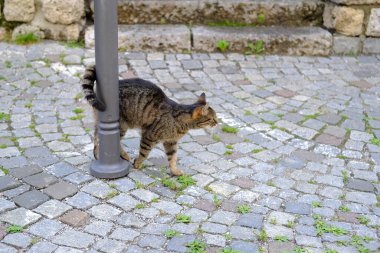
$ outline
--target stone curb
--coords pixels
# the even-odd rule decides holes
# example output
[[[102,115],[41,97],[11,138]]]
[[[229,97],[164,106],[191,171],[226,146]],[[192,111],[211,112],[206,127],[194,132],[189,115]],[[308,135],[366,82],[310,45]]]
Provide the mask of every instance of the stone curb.
[[[187,52],[191,50],[205,52],[211,52],[218,51],[217,45],[219,41],[224,40],[229,43],[227,52],[240,52],[245,53],[248,49],[249,42],[256,45],[257,41],[262,41],[264,52],[251,51],[252,54],[258,53],[292,55],[329,55],[332,47],[332,35],[327,31],[321,28],[315,27],[261,27],[257,28],[251,27],[219,27],[197,26],[190,29],[184,25],[119,25],[119,49],[130,51],[143,51],[150,52],[154,51],[167,52]],[[85,37],[85,44],[88,49],[94,47],[94,27],[92,26],[86,30]]]

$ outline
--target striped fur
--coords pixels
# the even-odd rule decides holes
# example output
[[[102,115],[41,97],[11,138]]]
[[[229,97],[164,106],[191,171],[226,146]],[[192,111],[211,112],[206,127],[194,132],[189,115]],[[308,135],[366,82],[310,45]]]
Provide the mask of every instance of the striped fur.
[[[176,167],[177,154],[177,141],[191,129],[203,128],[209,126],[215,126],[217,123],[216,113],[206,102],[206,98],[204,92],[195,103],[188,105],[180,104],[168,98],[160,88],[149,81],[138,78],[119,80],[120,134],[122,138],[128,129],[137,128],[141,129],[141,137],[139,154],[134,163],[134,168],[141,168],[144,160],[148,157],[151,150],[159,143],[163,143],[168,160],[170,169],[173,175],[180,175],[184,173]],[[84,89],[87,100],[97,109],[99,108],[99,103],[96,99],[93,89],[89,89],[85,85]],[[86,69],[84,80],[90,80],[94,84],[95,72],[94,68]],[[94,150],[95,156],[97,159],[98,147],[98,141],[95,133]],[[121,148],[121,157],[129,161],[128,154]],[[96,118],[98,111],[94,110]],[[89,81],[83,84],[88,85]]]
[[[95,108],[100,111],[105,111],[106,107],[105,107],[104,103],[98,100],[94,91],[94,86],[96,78],[96,73],[95,66],[86,69],[85,74],[84,72],[82,87],[83,92],[86,99],[89,103],[91,105]]]

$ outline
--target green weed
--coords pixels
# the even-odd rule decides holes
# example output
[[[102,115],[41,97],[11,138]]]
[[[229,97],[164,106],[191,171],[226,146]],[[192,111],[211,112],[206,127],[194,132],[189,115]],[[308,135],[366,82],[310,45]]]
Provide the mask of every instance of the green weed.
[[[26,45],[35,43],[40,41],[40,37],[39,37],[33,33],[27,33],[29,34],[24,34],[16,36],[15,41],[16,44],[21,45]]]
[[[340,211],[345,212],[349,212],[350,210],[347,206],[343,205],[342,204],[339,208]]]
[[[321,216],[317,215],[313,215],[314,221],[315,219],[315,223],[314,225],[316,229],[317,235],[320,236],[325,233],[333,233],[333,234],[338,236],[342,235],[346,235],[348,232],[344,229],[329,225],[323,220],[322,220]]]
[[[258,236],[258,240],[262,242],[266,242],[268,239],[267,234],[265,229],[263,229],[259,234]]]
[[[0,112],[0,122],[10,122],[10,114],[4,113],[5,112]]]
[[[288,237],[284,236],[283,236],[277,235],[279,236],[275,236],[274,239],[275,241],[282,242],[288,242],[289,241]]]
[[[23,231],[23,228],[21,226],[15,225],[11,225],[7,227],[6,230],[7,233],[19,233]]]
[[[251,209],[248,205],[244,204],[243,204],[239,206],[238,205],[237,211],[242,214],[245,214],[250,212],[251,210]]]
[[[220,207],[221,203],[220,199],[218,198],[216,194],[213,194],[213,201],[216,207]]]
[[[186,247],[190,250],[187,252],[192,253],[206,253],[206,244],[204,242],[197,240],[195,240],[187,244],[186,243]]]
[[[371,144],[378,146],[380,146],[380,140],[376,138],[373,138],[370,140]]]
[[[175,237],[176,236],[181,234],[179,232],[175,230],[169,229],[170,230],[166,230],[164,233],[165,236],[170,239],[171,238]]]
[[[226,124],[225,123],[222,127],[222,131],[228,133],[232,133],[234,134],[238,132],[238,129],[234,127],[230,126]]]
[[[186,224],[191,222],[191,217],[187,215],[182,214],[178,214],[176,217],[176,222],[181,223],[186,223]]]
[[[226,51],[227,50],[229,46],[229,42],[225,40],[220,40],[218,41],[217,42],[217,47],[222,53]]]

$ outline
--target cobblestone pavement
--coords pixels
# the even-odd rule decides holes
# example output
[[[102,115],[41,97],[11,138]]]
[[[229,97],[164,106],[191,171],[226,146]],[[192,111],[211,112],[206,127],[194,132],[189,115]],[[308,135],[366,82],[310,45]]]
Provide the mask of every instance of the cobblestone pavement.
[[[59,43],[46,42],[28,47],[0,44],[0,166],[0,252],[146,252],[150,253],[167,252],[211,252],[309,252],[322,253],[379,252],[380,216],[379,182],[380,162],[380,56],[338,57],[310,57],[246,56],[238,54],[166,54],[120,53],[120,77],[131,77],[131,68],[140,77],[159,83],[170,97],[182,102],[193,102],[201,91],[205,91],[209,102],[218,113],[221,123],[216,130],[193,130],[181,140],[178,165],[190,176],[178,178],[169,177],[162,145],[153,150],[142,171],[132,170],[128,176],[115,180],[98,180],[89,175],[88,168],[92,158],[93,119],[91,109],[82,98],[79,78],[86,65],[94,64],[94,51],[68,47]],[[139,140],[138,131],[129,131],[124,143],[132,157],[136,157]]]

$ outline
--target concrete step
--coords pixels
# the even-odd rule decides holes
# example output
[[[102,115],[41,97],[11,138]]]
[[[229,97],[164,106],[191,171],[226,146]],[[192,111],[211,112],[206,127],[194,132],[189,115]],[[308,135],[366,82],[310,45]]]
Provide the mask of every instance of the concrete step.
[[[247,24],[260,25],[282,25],[301,26],[318,25],[322,24],[322,17],[324,6],[323,0],[119,0],[118,10],[119,24],[206,24],[210,22],[233,25]]]
[[[282,27],[278,26],[270,27],[243,27],[239,28],[233,27],[221,27],[195,26],[191,28],[184,25],[119,25],[119,49],[129,51],[141,51],[150,52],[154,51],[183,53],[192,51],[201,52],[209,52],[220,51],[221,47],[217,43],[227,42],[228,46],[224,52],[237,52],[255,54],[307,55],[329,55],[332,47],[332,35],[327,31],[321,28],[315,27]],[[86,30],[85,37],[85,45],[90,48],[94,46],[94,27],[92,26]]]

